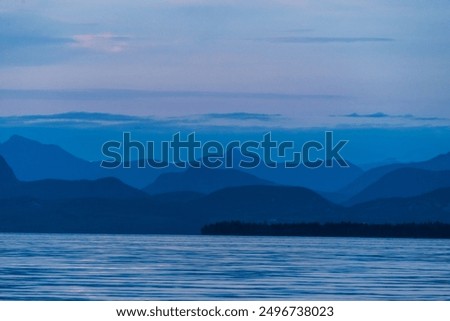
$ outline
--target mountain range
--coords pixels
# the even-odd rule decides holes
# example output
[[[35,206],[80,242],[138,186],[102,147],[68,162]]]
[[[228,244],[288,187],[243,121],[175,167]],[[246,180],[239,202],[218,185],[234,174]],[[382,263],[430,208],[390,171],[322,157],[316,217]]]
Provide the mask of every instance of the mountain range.
[[[47,179],[68,180],[94,180],[99,178],[114,177],[135,188],[143,188],[152,182],[162,173],[169,171],[182,171],[176,167],[172,165],[164,169],[155,169],[150,167],[138,168],[138,161],[134,161],[129,164],[129,169],[122,166],[112,169],[102,168],[99,161],[91,162],[81,159],[69,153],[57,145],[45,144],[21,136],[15,135],[0,145],[0,155],[10,164],[18,178],[23,181],[30,181]]]
[[[190,185],[193,171],[184,175],[189,181],[181,183],[179,179],[184,176],[164,176],[157,182],[154,181],[163,174],[172,173],[181,173],[187,171],[172,164],[163,169],[156,169],[149,166],[142,168],[138,168],[138,161],[134,161],[129,164],[129,169],[122,166],[112,169],[102,168],[99,162],[90,162],[79,158],[69,153],[56,145],[45,144],[17,135],[15,135],[0,145],[0,153],[11,166],[19,179],[25,181],[30,181],[46,179],[75,180],[85,179],[92,180],[104,177],[114,177],[133,187],[141,189],[145,188],[154,193],[154,187],[165,185],[165,180],[175,179],[182,185]],[[351,162],[347,168],[337,166],[312,169],[301,166],[291,169],[284,168],[284,164],[277,164],[277,168],[270,168],[261,163],[257,168],[246,169],[240,168],[238,164],[242,157],[235,155],[233,159],[234,174],[230,170],[229,174],[234,176],[238,175],[237,171],[243,172],[242,177],[246,174],[247,178],[252,176],[261,179],[259,183],[253,179],[253,183],[259,184],[265,181],[280,185],[301,186],[315,190],[331,192],[342,188],[361,175],[363,171]],[[212,170],[208,171],[211,177],[216,176],[218,178],[211,178],[211,184],[219,187],[218,181],[225,178],[221,170],[229,170],[223,167],[217,169],[217,172]],[[205,181],[205,171],[196,171],[199,180]],[[218,188],[203,186],[200,190],[212,191]],[[232,184],[226,186],[233,186],[237,183],[227,179]],[[177,191],[172,188],[164,188],[168,191]],[[244,179],[246,186],[249,179]],[[156,186],[148,186],[155,182]]]
[[[310,188],[279,183],[280,178],[271,181],[256,175],[257,171],[246,172],[234,169],[209,169],[205,168],[160,172],[154,169],[132,172],[141,174],[141,189],[129,184],[114,175],[106,175],[117,172],[102,169],[97,172],[96,165],[75,157],[57,146],[41,144],[15,135],[0,147],[0,181],[0,232],[72,232],[95,233],[182,233],[197,234],[205,224],[232,220],[277,223],[314,222],[402,223],[450,222],[450,152],[423,162],[382,166],[364,172],[355,166],[351,172],[362,172],[346,188],[334,190],[334,193],[345,193],[346,199],[339,204],[330,200],[321,188],[315,191]],[[127,169],[122,169],[121,175],[128,177]],[[68,163],[57,164],[58,160]]]
[[[407,167],[394,170],[389,172],[354,196],[347,201],[346,204],[355,204],[378,199],[394,197],[409,197],[427,193],[439,188],[450,187],[450,171],[433,171],[416,168],[409,168]]]
[[[4,159],[0,155],[0,179],[1,177],[0,199],[12,199],[25,197],[43,200],[59,200],[84,198],[127,199],[133,199],[147,197],[149,196],[142,191],[129,186],[114,178],[103,178],[96,180],[61,180],[49,179],[26,182],[19,181],[15,176],[13,172]]]
[[[407,168],[421,169],[431,171],[445,171],[450,170],[450,152],[445,154],[439,155],[431,159],[425,161],[408,163],[398,163],[380,166],[371,169],[365,172],[353,181],[340,190],[339,193],[350,197],[362,191],[370,185],[376,182],[385,175],[395,170]]]

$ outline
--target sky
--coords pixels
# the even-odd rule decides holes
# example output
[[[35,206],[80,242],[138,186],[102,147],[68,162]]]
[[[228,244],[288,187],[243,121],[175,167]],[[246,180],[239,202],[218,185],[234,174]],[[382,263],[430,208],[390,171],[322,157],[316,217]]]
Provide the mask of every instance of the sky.
[[[360,162],[371,162],[393,157],[402,160],[422,159],[450,150],[449,135],[450,115],[450,2],[441,0],[432,1],[298,0],[253,0],[245,1],[207,0],[129,1],[109,0],[77,1],[1,0],[0,8],[0,140],[6,140],[10,134],[18,133],[47,142],[56,143],[87,159],[97,158],[101,140],[117,138],[123,130],[133,131],[140,138],[171,136],[176,131],[196,131],[225,140],[231,136],[252,137],[262,132],[275,131],[284,139],[316,137],[321,130],[334,130],[349,141],[349,157]]]

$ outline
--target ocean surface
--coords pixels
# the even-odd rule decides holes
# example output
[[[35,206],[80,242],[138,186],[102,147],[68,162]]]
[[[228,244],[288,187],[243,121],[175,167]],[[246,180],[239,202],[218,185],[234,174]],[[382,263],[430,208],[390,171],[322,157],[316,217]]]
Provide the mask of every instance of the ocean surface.
[[[199,236],[135,235],[16,234],[0,234],[0,300],[257,300],[450,300],[450,240],[409,239],[343,238]]]

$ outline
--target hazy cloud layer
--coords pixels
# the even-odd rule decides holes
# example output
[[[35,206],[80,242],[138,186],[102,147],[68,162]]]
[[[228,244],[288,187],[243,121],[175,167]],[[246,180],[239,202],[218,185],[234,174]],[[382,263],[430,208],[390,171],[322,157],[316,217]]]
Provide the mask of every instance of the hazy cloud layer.
[[[164,118],[122,115],[118,114],[96,113],[74,112],[67,113],[46,115],[30,115],[18,116],[0,117],[0,126],[22,126],[26,127],[33,126],[51,126],[74,127],[94,127],[98,126],[111,127],[118,127],[141,128],[146,127],[150,128],[156,126],[160,127],[181,128],[194,124],[197,126],[208,126],[215,125],[222,126],[251,125],[256,126],[261,123],[273,121],[274,119],[281,118],[279,114],[238,113],[208,114],[203,114],[180,117],[174,117]]]
[[[116,34],[104,30],[96,32],[91,31],[101,28],[94,24],[89,24],[66,22],[62,20],[58,20],[29,12],[0,12],[0,50],[2,54],[2,59],[0,59],[0,66],[43,65],[57,63],[64,61],[72,61],[74,58],[82,56],[87,50],[93,53],[112,54],[122,52],[128,48],[131,41],[131,37]]]
[[[307,37],[301,36],[284,36],[280,37],[274,37],[262,38],[258,40],[266,41],[272,43],[288,43],[311,44],[320,44],[345,43],[349,44],[358,43],[364,43],[391,42],[395,40],[387,37],[338,37],[316,36]]]
[[[162,91],[140,90],[114,89],[98,89],[76,90],[18,90],[0,89],[0,94],[3,98],[14,99],[50,99],[87,100],[91,99],[98,100],[126,99],[149,98],[210,98],[233,99],[251,99],[274,100],[325,100],[344,99],[344,96],[328,94],[293,94],[285,93],[257,92],[235,92],[197,91]]]
[[[222,113],[218,114],[218,113],[207,114],[203,115],[203,117],[211,119],[222,119],[243,120],[254,120],[267,121],[271,121],[282,116],[281,114],[265,114],[249,113],[241,112],[239,113]]]
[[[77,111],[111,114],[126,113],[173,123],[185,117],[185,123],[227,126],[305,127],[329,126],[427,126],[448,125],[450,116],[449,37],[450,21],[448,17],[450,2],[438,1],[430,5],[418,0],[380,2],[332,0],[321,1],[303,0],[256,1],[218,0],[124,1],[88,0],[72,1],[22,1],[0,0],[0,115],[55,114]],[[373,110],[389,111],[389,115],[372,114]],[[329,117],[329,115],[349,115],[340,117]],[[114,90],[97,88],[120,88]]]
[[[341,117],[354,118],[373,118],[378,119],[376,118],[407,119],[411,120],[428,121],[439,121],[448,120],[447,118],[439,117],[424,117],[412,115],[413,114],[395,115],[388,114],[381,112],[375,112],[377,113],[362,114],[356,113],[352,113],[344,115],[339,116]]]

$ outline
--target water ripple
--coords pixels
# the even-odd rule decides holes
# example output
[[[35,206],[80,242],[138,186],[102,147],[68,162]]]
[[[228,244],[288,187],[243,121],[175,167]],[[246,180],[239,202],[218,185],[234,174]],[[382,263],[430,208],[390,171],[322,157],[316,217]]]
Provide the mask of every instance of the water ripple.
[[[450,242],[446,240],[334,238],[272,237],[250,237],[101,235],[0,234],[0,299],[5,300],[200,300],[241,299],[326,300],[450,300]]]

